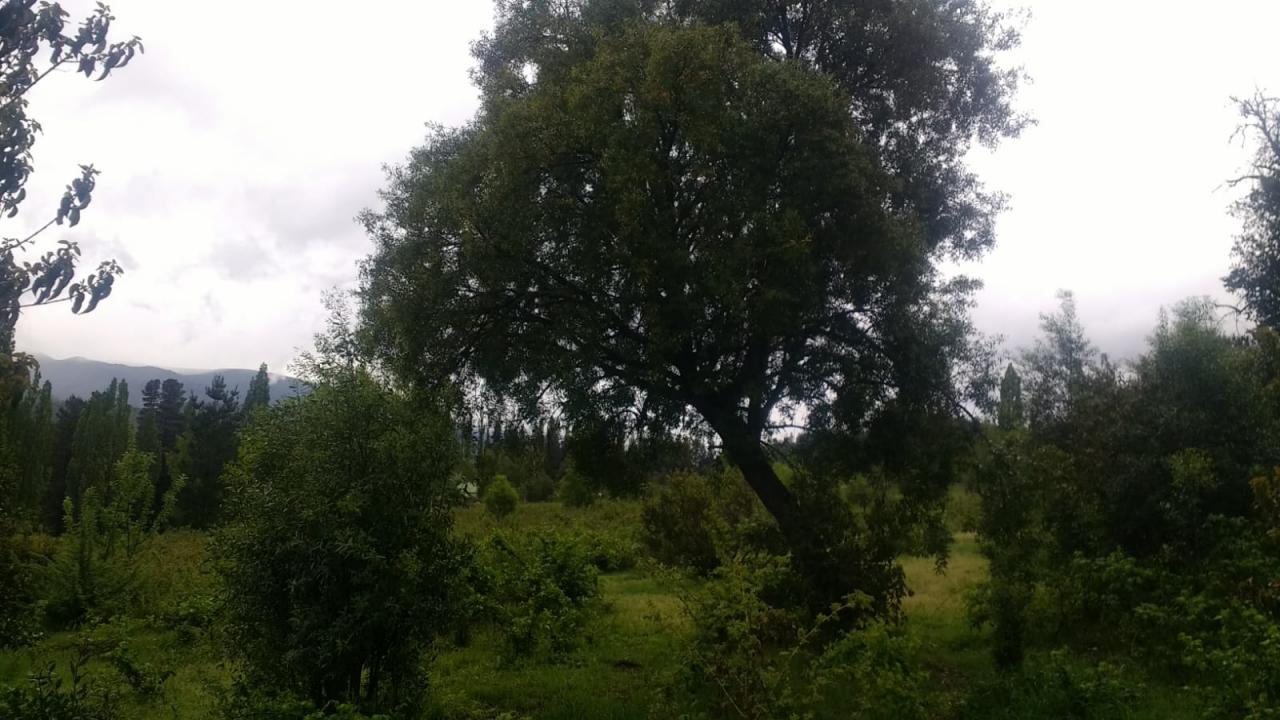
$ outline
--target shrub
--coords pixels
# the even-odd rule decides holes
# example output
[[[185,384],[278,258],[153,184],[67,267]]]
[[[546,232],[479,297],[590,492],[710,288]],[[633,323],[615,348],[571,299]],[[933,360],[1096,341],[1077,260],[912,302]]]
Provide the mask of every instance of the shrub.
[[[518,494],[505,475],[496,475],[489,484],[484,493],[484,503],[487,511],[493,516],[499,519],[505,518],[514,512],[519,501]]]
[[[578,541],[583,547],[593,565],[601,572],[614,572],[634,569],[640,552],[634,540],[616,533],[588,532],[582,534]]]
[[[959,715],[962,720],[1028,720],[1044,718],[1097,718],[1101,720],[1121,720],[1134,716],[1133,709],[1140,686],[1121,675],[1117,667],[1104,663],[1094,666],[1069,663],[1067,653],[1055,652],[1044,662],[1002,674],[995,680],[980,684],[971,690],[962,703]]]
[[[230,522],[216,537],[215,548],[227,596],[227,631],[234,654],[244,661],[245,682],[271,696],[296,696],[317,706],[352,704],[366,712],[391,710],[408,715],[420,697],[423,653],[438,636],[452,628],[457,611],[459,577],[468,560],[465,547],[451,538],[450,483],[455,450],[452,429],[443,414],[423,413],[423,403],[392,393],[360,370],[340,370],[323,377],[310,394],[255,413],[242,437],[238,459],[229,468]]]
[[[879,499],[868,499],[858,512],[842,495],[843,485],[831,478],[820,476],[803,469],[795,469],[791,488],[805,522],[802,535],[787,542],[792,558],[792,577],[787,584],[790,601],[803,608],[812,616],[825,612],[855,592],[865,596],[869,602],[852,609],[839,619],[844,622],[870,617],[899,619],[902,599],[907,593],[905,575],[896,558],[902,551],[902,525],[885,517],[896,515],[899,508],[886,505],[884,488],[876,488]]]
[[[79,625],[92,615],[105,620],[125,610],[134,589],[136,567],[132,557],[122,552],[113,552],[109,538],[103,534],[97,518],[101,510],[96,498],[96,489],[89,489],[84,495],[78,520],[74,515],[70,498],[64,501],[64,535],[60,538],[52,562],[43,568],[41,580],[43,607],[46,622],[57,629]]]
[[[554,498],[556,490],[556,484],[553,478],[541,469],[527,475],[522,484],[522,488],[525,500],[531,502],[545,502]]]
[[[596,501],[596,493],[585,475],[579,473],[570,462],[565,469],[559,485],[558,495],[562,503],[570,507],[588,507]]]
[[[865,623],[844,632],[836,630],[844,613],[863,618],[871,601],[865,596],[850,596],[845,602],[809,621],[805,612],[768,603],[769,589],[785,581],[793,572],[784,557],[741,556],[714,571],[709,581],[683,598],[693,633],[675,672],[660,691],[656,716],[695,718],[732,717],[754,719],[825,717],[892,719],[934,717],[927,700],[928,675],[912,665],[913,648],[901,633],[881,623]]]
[[[753,516],[763,516],[763,511],[739,474],[727,471],[713,477],[689,473],[675,473],[663,482],[652,486],[641,510],[642,541],[652,556],[662,564],[707,574],[721,564],[722,547],[734,544],[735,533],[744,532]]]
[[[949,488],[945,513],[945,525],[951,532],[975,532],[979,530],[982,514],[981,500],[980,496],[962,485],[956,484]]]
[[[94,693],[81,680],[78,674],[73,674],[73,682],[68,687],[52,663],[29,675],[26,684],[0,691],[0,715],[9,720],[110,720],[117,716],[109,699]]]
[[[35,617],[37,576],[33,569],[30,554],[4,518],[0,515],[0,648],[26,644],[31,638],[36,626]]]
[[[488,608],[488,612],[503,640],[505,661],[542,655],[557,658],[566,655],[578,646],[589,615],[590,603],[599,597],[598,572],[587,549],[573,538],[546,533],[536,533],[518,538],[500,533],[490,537],[480,556],[482,571],[480,594]]]

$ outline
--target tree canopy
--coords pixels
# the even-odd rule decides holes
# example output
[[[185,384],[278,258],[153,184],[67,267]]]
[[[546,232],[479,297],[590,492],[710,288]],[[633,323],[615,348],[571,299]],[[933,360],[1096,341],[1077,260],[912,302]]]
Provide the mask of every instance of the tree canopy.
[[[898,124],[871,117],[887,107],[880,91],[854,86],[854,69],[834,67],[871,41],[866,35],[831,36],[787,51],[753,36],[752,25],[676,23],[657,10],[642,12],[634,4],[599,2],[559,6],[503,4],[496,33],[477,47],[486,106],[473,123],[458,130],[437,130],[390,179],[384,211],[364,217],[378,248],[362,272],[365,332],[391,366],[409,380],[477,379],[516,397],[542,397],[552,389],[572,408],[645,403],[675,416],[691,407],[717,434],[767,508],[785,525],[794,505],[759,443],[774,422],[803,406],[817,419],[857,427],[890,401],[949,412],[959,405],[956,365],[974,357],[966,314],[969,280],[944,280],[935,263],[944,256],[976,253],[989,244],[990,210],[973,183],[937,183],[927,207],[909,177]],[[951,79],[949,100],[930,112],[955,114],[948,132],[913,131],[916,165],[950,166],[969,138],[1015,133],[1019,123],[1005,102],[1013,82],[985,61],[981,89]],[[948,46],[944,55],[985,54],[1008,40],[976,4],[964,14],[936,8],[919,16],[920,31],[949,22],[971,47]],[[925,72],[916,102],[945,91]],[[726,20],[700,5],[690,4],[688,19]],[[531,23],[543,29],[534,46],[518,28]],[[905,53],[898,37],[878,40]],[[838,73],[814,72],[828,62]]]

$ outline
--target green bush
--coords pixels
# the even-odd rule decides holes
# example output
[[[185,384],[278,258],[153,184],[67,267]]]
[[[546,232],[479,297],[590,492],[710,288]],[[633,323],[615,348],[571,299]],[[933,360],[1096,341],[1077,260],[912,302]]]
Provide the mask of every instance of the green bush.
[[[467,548],[451,536],[450,485],[456,448],[452,428],[444,415],[423,412],[423,403],[388,390],[362,371],[338,370],[313,387],[311,394],[256,412],[242,435],[238,459],[228,468],[229,522],[217,535],[213,554],[225,586],[228,643],[244,669],[243,682],[271,696],[299,697],[321,709],[330,703],[355,705],[365,712],[393,711],[408,715],[421,698],[423,656],[435,640],[453,628],[461,596],[457,586],[469,560]]]
[[[24,645],[31,640],[36,628],[36,616],[38,575],[33,567],[31,555],[20,538],[4,519],[0,516],[0,648]]]
[[[8,720],[112,720],[120,716],[116,710],[117,701],[115,696],[104,688],[92,686],[85,682],[81,669],[84,657],[72,661],[70,674],[71,682],[67,684],[58,672],[54,663],[48,663],[30,674],[24,684],[11,688],[0,690],[0,716]]]
[[[763,510],[738,473],[727,471],[715,476],[687,473],[676,473],[651,486],[641,510],[642,542],[653,557],[664,565],[692,570],[706,575],[720,565],[722,555],[734,541],[737,533],[746,532],[752,518],[763,516]]]
[[[793,575],[785,557],[741,556],[713,571],[710,580],[683,598],[693,632],[673,674],[660,689],[655,717],[758,719],[824,717],[888,720],[936,717],[936,709],[930,705],[929,676],[913,664],[914,648],[898,630],[882,623],[865,623],[841,632],[842,616],[865,617],[871,599],[856,595],[810,621],[806,612],[789,607],[778,607],[768,602],[769,591]]]
[[[518,494],[505,475],[496,475],[485,489],[483,499],[485,507],[489,514],[496,518],[501,519],[510,515],[514,512],[519,501]]]
[[[505,661],[541,656],[560,658],[577,648],[590,615],[591,603],[600,596],[597,569],[587,548],[574,537],[540,532],[521,536],[499,533],[490,537],[480,553],[480,572],[478,593],[487,607],[487,614],[502,637]]]
[[[78,519],[74,515],[70,498],[64,501],[64,535],[59,539],[53,561],[42,568],[40,581],[43,612],[47,624],[58,629],[77,626],[92,616],[106,620],[126,610],[136,586],[136,565],[134,556],[113,550],[99,526],[98,517],[102,509],[96,500],[96,491],[91,489],[85,493]]]
[[[951,486],[948,492],[945,514],[945,525],[952,532],[977,532],[980,526],[982,513],[981,500],[980,495],[959,484]]]
[[[578,472],[570,462],[565,469],[560,482],[558,493],[560,499],[566,506],[578,508],[587,507],[594,503],[596,499],[596,492],[586,476]]]
[[[556,484],[553,478],[544,471],[540,469],[529,474],[525,477],[521,486],[525,500],[531,502],[545,502],[553,499],[556,492]]]
[[[962,702],[959,715],[962,720],[1038,720],[1042,718],[1073,718],[1107,720],[1124,720],[1135,716],[1133,710],[1141,686],[1122,676],[1116,667],[1108,664],[1086,665],[1071,662],[1065,652],[1055,652],[1044,662],[1031,664],[1019,670],[1002,673],[997,679],[974,687]]]

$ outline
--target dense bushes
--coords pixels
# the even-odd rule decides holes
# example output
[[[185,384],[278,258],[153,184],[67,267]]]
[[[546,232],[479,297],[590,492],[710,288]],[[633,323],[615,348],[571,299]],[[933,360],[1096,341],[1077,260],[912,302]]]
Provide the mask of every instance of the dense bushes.
[[[1280,542],[1275,535],[1274,470],[1280,447],[1280,413],[1276,413],[1276,341],[1269,330],[1258,330],[1249,338],[1230,337],[1219,328],[1206,302],[1184,303],[1158,325],[1148,351],[1126,373],[1092,352],[1068,302],[1060,315],[1045,318],[1046,339],[1021,362],[1030,377],[1032,422],[989,429],[975,450],[975,485],[982,499],[981,535],[992,577],[973,598],[974,619],[993,625],[996,659],[1006,666],[1018,665],[1028,644],[1064,643],[1132,657],[1200,689],[1209,716],[1262,718],[1280,712],[1280,679],[1275,628],[1280,621]]]
[[[669,566],[685,568],[704,574],[718,567],[729,545],[735,542],[735,534],[743,533],[752,521],[763,522],[763,509],[737,472],[725,471],[713,475],[677,473],[652,486],[641,511],[642,541],[656,560]]]
[[[109,697],[96,693],[73,671],[71,684],[66,683],[51,664],[31,674],[25,684],[0,692],[0,715],[9,720],[112,720],[118,716]]]
[[[853,595],[823,614],[811,618],[807,613],[769,603],[768,596],[792,574],[783,557],[741,556],[713,571],[710,581],[685,596],[685,604],[693,634],[674,674],[660,690],[659,715],[671,717],[704,718],[736,717],[763,720],[775,718],[827,716],[886,719],[935,717],[927,687],[928,677],[914,665],[911,644],[896,629],[878,622],[862,623],[841,632],[842,614],[866,617],[870,599],[863,595]]]
[[[1101,720],[1125,720],[1136,716],[1133,709],[1139,688],[1132,678],[1124,676],[1117,667],[1104,663],[1093,665],[1071,660],[1065,652],[1054,652],[1046,660],[1018,670],[1006,672],[971,689],[961,704],[958,715],[961,720],[1039,720],[1045,718],[1085,718]]]
[[[465,549],[450,537],[449,481],[454,456],[453,435],[447,421],[422,411],[424,404],[395,395],[358,370],[330,373],[306,396],[256,414],[243,435],[239,457],[229,470],[230,522],[218,535],[215,551],[227,593],[231,650],[246,663],[245,681],[271,696],[296,697],[321,707],[330,702],[350,703],[366,711],[413,706],[423,679],[419,662],[434,638],[452,625],[458,599],[456,584],[466,561]]]
[[[549,533],[533,533],[520,536],[500,532],[490,537],[478,554],[479,565],[475,583],[478,596],[485,607],[485,615],[501,636],[506,661],[534,657],[560,658],[575,649],[581,641],[583,630],[590,616],[590,604],[599,597],[598,570],[590,549],[577,538]]]

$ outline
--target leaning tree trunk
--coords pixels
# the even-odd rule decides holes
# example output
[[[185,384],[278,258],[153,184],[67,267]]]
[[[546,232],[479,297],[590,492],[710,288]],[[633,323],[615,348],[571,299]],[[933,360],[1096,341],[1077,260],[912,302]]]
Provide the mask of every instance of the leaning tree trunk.
[[[722,422],[710,422],[720,437],[729,460],[741,471],[747,483],[776,522],[785,539],[790,544],[799,539],[801,533],[799,509],[794,497],[777,475],[761,444],[759,433],[753,433],[744,423]]]

